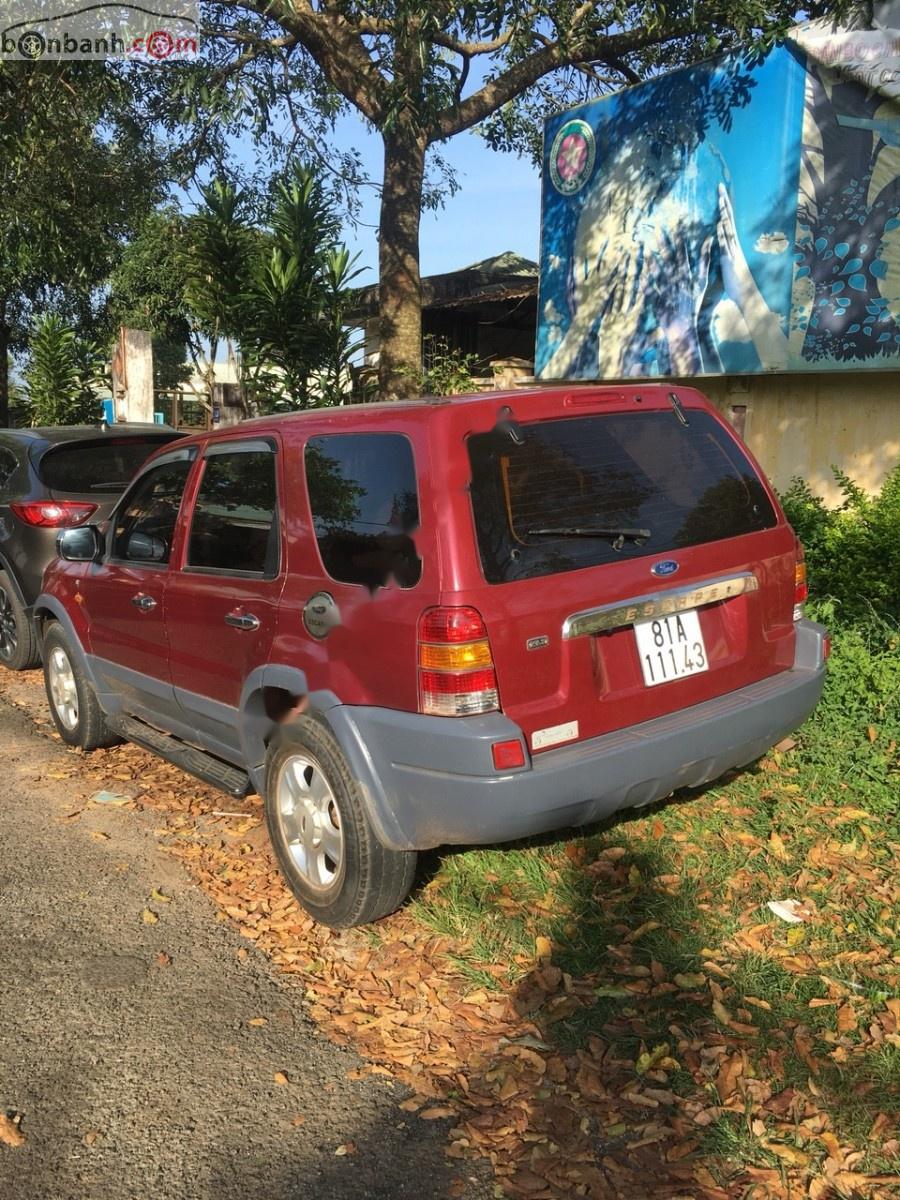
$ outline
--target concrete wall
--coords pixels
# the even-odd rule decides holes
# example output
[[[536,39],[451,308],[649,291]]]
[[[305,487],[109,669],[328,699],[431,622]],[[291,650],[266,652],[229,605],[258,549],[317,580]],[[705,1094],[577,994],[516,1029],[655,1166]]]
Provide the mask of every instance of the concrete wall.
[[[900,371],[711,378],[694,381],[694,385],[704,392],[738,428],[776,488],[785,489],[795,475],[804,477],[816,492],[832,503],[840,498],[829,466],[838,465],[868,491],[878,490],[887,472],[900,463]]]

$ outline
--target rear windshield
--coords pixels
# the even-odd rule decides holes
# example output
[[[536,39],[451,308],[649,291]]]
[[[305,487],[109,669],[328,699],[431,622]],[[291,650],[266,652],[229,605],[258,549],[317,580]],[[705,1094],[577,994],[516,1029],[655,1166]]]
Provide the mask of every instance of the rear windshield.
[[[493,583],[557,573],[638,556],[654,555],[769,528],[777,523],[776,514],[756,473],[738,445],[709,413],[690,411],[687,427],[670,411],[596,415],[519,425],[522,444],[517,446],[507,427],[468,438],[473,480],[471,494],[481,560],[486,580]]]
[[[53,492],[119,494],[152,452],[173,439],[172,434],[165,436],[147,437],[109,438],[99,442],[84,441],[67,443],[50,449],[43,455],[38,467],[38,474],[44,485]]]

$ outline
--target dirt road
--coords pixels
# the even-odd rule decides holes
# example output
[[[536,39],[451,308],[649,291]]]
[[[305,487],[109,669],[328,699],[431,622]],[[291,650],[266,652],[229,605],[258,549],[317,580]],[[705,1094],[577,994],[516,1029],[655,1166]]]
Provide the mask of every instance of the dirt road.
[[[6,1200],[340,1200],[485,1195],[481,1185],[445,1165],[443,1130],[408,1116],[397,1107],[402,1095],[380,1076],[355,1077],[361,1061],[332,1045],[303,1018],[300,993],[280,981],[261,956],[218,919],[210,901],[158,847],[150,815],[90,804],[74,819],[73,781],[52,778],[72,757],[38,732],[24,716],[0,700],[0,1115],[20,1114],[25,1143],[16,1149],[0,1143],[0,1195]]]

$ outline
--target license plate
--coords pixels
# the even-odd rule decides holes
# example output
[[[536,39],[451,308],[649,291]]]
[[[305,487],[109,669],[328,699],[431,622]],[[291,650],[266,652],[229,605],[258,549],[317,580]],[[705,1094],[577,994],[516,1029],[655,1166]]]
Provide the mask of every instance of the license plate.
[[[649,687],[706,671],[708,664],[702,632],[696,610],[687,610],[683,612],[635,623],[633,627],[645,685]]]

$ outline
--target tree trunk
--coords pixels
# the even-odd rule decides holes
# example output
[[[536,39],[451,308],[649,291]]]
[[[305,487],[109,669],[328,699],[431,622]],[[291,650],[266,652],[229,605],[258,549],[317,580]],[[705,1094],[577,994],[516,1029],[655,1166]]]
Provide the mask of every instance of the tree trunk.
[[[0,430],[5,430],[10,423],[10,326],[0,322]]]
[[[419,130],[399,125],[384,134],[384,177],[380,217],[379,266],[379,296],[381,332],[379,370],[380,395],[382,399],[401,399],[418,394],[421,389],[422,350],[421,289],[419,258],[419,233],[426,139]]]
[[[0,305],[0,428],[7,428],[10,422],[9,405],[9,348],[11,331],[5,320],[5,305]]]

